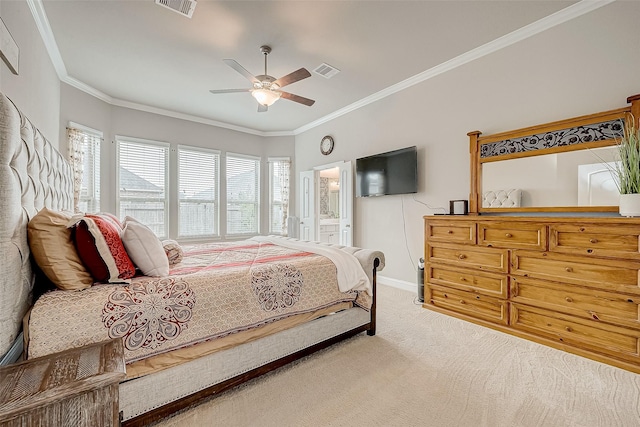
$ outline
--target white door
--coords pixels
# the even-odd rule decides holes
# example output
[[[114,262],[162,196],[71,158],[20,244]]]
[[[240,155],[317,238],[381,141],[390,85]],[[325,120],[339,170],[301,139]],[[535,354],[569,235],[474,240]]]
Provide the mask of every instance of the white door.
[[[353,229],[352,225],[353,219],[353,179],[352,164],[350,160],[340,165],[340,187],[339,191],[340,205],[340,235],[339,244],[346,246],[352,246],[353,242]]]
[[[313,170],[300,172],[299,189],[300,232],[299,237],[302,240],[307,240],[312,241],[316,240],[315,235],[316,226],[315,225],[315,176],[316,172]]]

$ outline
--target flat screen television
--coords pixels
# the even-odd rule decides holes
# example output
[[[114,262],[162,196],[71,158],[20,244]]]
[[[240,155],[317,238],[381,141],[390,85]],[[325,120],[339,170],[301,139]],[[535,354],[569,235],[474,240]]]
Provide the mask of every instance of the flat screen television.
[[[365,197],[400,194],[417,193],[417,148],[414,146],[356,159],[356,197]]]

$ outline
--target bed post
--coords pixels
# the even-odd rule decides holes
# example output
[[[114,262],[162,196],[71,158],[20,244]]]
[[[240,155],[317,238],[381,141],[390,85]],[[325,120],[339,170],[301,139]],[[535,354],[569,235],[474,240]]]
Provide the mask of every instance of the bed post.
[[[372,305],[370,311],[371,318],[368,331],[367,329],[367,335],[374,336],[376,332],[376,309],[377,291],[376,284],[377,268],[380,264],[379,258],[374,259],[374,264],[372,274]]]

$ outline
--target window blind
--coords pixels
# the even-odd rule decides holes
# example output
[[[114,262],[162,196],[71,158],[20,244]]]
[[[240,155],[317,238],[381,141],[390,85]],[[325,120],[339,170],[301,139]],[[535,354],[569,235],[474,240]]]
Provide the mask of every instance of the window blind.
[[[130,216],[151,228],[159,238],[167,238],[167,194],[166,187],[168,171],[168,146],[157,143],[118,139],[119,195],[118,193],[119,213],[120,217]]]
[[[259,179],[260,173],[260,158],[230,154],[226,155],[226,180],[227,202],[227,235],[255,234],[259,234],[259,217],[260,183]]]
[[[290,169],[290,161],[288,158],[282,159],[273,159],[269,158],[269,206],[270,210],[269,233],[274,234],[287,235],[287,222],[289,207],[289,191]]]
[[[178,147],[178,170],[179,178],[178,182],[179,202],[179,237],[213,237],[219,235],[219,204],[218,199],[219,153],[215,151],[191,149],[184,147]]]

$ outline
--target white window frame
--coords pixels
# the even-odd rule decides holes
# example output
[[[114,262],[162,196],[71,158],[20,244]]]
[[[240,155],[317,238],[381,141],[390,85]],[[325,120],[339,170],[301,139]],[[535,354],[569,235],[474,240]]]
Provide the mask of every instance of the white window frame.
[[[220,238],[221,234],[221,221],[220,217],[221,205],[220,195],[221,191],[221,151],[217,150],[185,145],[178,145],[176,153],[176,195],[177,214],[178,218],[176,234],[180,240],[187,240],[210,239]],[[180,234],[180,152],[181,150],[195,152],[200,152],[217,156],[217,169],[215,172],[216,176],[214,177],[216,189],[215,195],[214,206],[216,218],[216,222],[215,227],[217,231],[209,234],[197,235],[198,236],[188,235],[184,236]],[[202,200],[205,202],[211,202],[207,200]]]
[[[225,216],[226,220],[225,225],[225,238],[236,238],[254,236],[260,234],[261,226],[261,213],[262,181],[261,172],[262,158],[258,156],[227,152],[224,157],[225,159],[224,165],[225,187]],[[229,221],[229,212],[228,208],[230,202],[228,198],[229,190],[228,167],[228,158],[233,158],[250,160],[256,162],[257,167],[256,174],[257,179],[256,198],[255,202],[256,208],[256,230],[244,233],[230,233],[228,225]]]
[[[171,145],[170,143],[132,137],[117,135],[115,136],[116,144],[116,212],[120,215],[120,204],[121,200],[120,195],[120,144],[121,142],[160,147],[167,150],[165,161],[164,192],[164,199],[158,199],[158,201],[162,200],[164,205],[164,226],[163,235],[158,235],[158,238],[163,239],[167,239],[169,235],[170,214],[169,207],[169,195],[170,189],[169,185],[170,181],[170,167]]]

